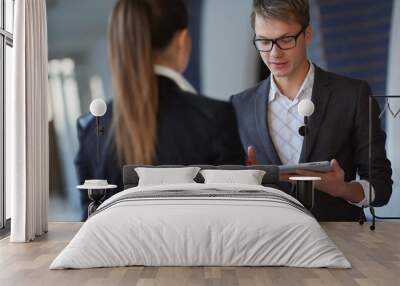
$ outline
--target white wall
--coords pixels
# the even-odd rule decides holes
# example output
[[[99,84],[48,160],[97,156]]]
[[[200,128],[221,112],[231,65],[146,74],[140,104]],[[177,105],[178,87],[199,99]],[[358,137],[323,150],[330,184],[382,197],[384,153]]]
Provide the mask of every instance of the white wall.
[[[392,163],[393,174],[392,178],[394,182],[392,198],[388,206],[377,210],[377,214],[385,216],[400,216],[400,113],[395,119],[387,112],[387,148],[388,156]],[[390,41],[388,65],[387,95],[400,95],[400,14],[400,0],[395,0],[393,4],[392,28],[391,32]],[[390,105],[395,113],[400,110],[400,98],[398,99],[394,99],[390,101]]]
[[[252,44],[253,32],[250,25],[250,18],[252,1],[234,0],[204,0],[203,14],[200,41],[201,45],[200,50],[201,72],[201,90],[203,94],[224,100],[228,100],[231,95],[239,92],[255,84],[258,72],[258,67],[257,54]]]

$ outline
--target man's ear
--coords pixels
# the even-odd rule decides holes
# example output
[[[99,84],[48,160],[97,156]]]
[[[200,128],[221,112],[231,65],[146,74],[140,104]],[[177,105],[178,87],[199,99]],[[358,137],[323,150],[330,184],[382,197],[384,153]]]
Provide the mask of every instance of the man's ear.
[[[313,35],[313,33],[311,25],[308,25],[308,26],[305,31],[305,39],[307,44],[309,44],[311,42]]]

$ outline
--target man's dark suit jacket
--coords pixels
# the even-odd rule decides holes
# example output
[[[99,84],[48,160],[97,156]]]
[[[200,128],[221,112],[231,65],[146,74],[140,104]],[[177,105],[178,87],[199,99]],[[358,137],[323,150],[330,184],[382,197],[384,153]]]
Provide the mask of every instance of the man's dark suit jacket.
[[[245,159],[237,129],[237,125],[234,111],[230,103],[220,101],[182,91],[173,81],[165,77],[158,76],[159,102],[156,159],[153,165],[168,164],[179,165],[202,164],[218,165],[223,164],[243,164]],[[119,162],[114,142],[111,124],[112,120],[112,103],[109,103],[107,112],[101,119],[100,123],[105,129],[105,134],[101,137],[100,154],[100,162],[96,163],[96,129],[94,117],[88,113],[78,119],[78,134],[80,147],[75,162],[80,183],[87,179],[107,179],[109,183],[118,185],[117,191],[122,190],[122,167],[123,163]],[[86,193],[82,191],[83,219],[87,216],[88,197]]]
[[[373,206],[381,206],[387,204],[392,192],[391,165],[386,155],[385,146],[386,135],[380,126],[379,113],[379,107],[374,99],[372,106],[372,145],[373,169],[371,178],[369,178],[369,97],[371,93],[369,85],[363,81],[348,78],[324,71],[316,66],[312,98],[315,108],[315,113],[309,117],[309,136],[307,150],[302,149],[300,162],[322,161],[336,159],[344,170],[345,174],[345,181],[355,180],[358,171],[360,179],[370,180],[376,194]],[[274,164],[281,165],[281,161],[272,142],[267,122],[268,102],[270,87],[270,77],[256,86],[231,97],[237,117],[242,144],[245,149],[252,144],[256,150],[258,164]],[[333,220],[340,221],[358,220],[360,216],[360,208],[349,203],[342,199],[317,191],[315,198],[315,204],[312,212],[318,220],[325,221]]]

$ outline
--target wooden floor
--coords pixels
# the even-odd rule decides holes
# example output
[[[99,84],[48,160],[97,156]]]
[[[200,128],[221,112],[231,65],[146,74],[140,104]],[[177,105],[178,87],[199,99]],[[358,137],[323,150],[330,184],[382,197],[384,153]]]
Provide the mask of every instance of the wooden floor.
[[[78,223],[50,223],[50,230],[47,235],[29,244],[10,244],[8,238],[0,241],[0,286],[35,285],[69,286],[82,285],[134,285],[141,286],[164,285],[168,286],[191,285],[247,285],[251,286],[272,285],[366,285],[380,285],[385,286],[400,285],[400,222],[380,222],[374,232],[369,230],[368,224],[361,226],[356,223],[324,223],[323,227],[344,253],[352,264],[353,268],[348,270],[326,269],[311,269],[280,267],[139,267],[109,268],[82,270],[48,270],[49,265],[82,225]]]

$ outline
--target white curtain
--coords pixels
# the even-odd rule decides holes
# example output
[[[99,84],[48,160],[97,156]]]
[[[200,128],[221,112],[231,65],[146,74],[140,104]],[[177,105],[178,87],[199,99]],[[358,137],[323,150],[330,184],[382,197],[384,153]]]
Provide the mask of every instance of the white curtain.
[[[47,33],[46,6],[45,0],[16,0],[15,9],[14,55],[15,63],[13,75],[13,91],[11,95],[6,113],[7,126],[6,155],[7,165],[10,169],[7,186],[11,188],[11,233],[10,242],[26,242],[30,241],[46,232],[48,228],[48,165],[48,128],[47,113],[48,79]]]

